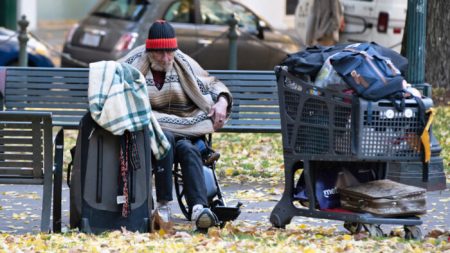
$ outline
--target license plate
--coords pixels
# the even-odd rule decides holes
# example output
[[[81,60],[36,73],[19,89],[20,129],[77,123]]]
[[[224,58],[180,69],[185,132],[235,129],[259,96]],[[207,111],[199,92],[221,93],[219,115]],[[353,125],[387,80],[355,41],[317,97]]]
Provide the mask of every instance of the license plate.
[[[81,44],[88,46],[97,47],[98,47],[100,43],[101,37],[100,35],[97,35],[89,33],[84,33],[84,34],[81,40]]]

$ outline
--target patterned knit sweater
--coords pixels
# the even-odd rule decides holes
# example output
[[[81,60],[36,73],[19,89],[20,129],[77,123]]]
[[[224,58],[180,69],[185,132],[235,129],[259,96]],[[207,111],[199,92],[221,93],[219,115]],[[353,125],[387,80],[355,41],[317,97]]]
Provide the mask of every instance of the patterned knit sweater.
[[[209,75],[197,62],[179,50],[175,51],[175,57],[174,68],[166,74],[163,87],[160,91],[155,85],[152,73],[149,69],[150,63],[144,45],[136,48],[119,61],[128,63],[140,70],[144,74],[147,83],[151,106],[154,114],[163,129],[168,130],[179,136],[199,136],[214,132],[212,120],[207,116],[213,104],[217,102],[219,95],[225,96],[228,101],[227,115],[229,116],[232,103],[232,99],[231,94],[228,89],[224,84],[214,77]]]

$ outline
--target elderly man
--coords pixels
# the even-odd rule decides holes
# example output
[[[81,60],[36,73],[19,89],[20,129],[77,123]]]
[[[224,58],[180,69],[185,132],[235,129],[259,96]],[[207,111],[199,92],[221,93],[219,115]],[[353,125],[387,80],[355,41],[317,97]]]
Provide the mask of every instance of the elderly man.
[[[217,217],[208,207],[201,154],[194,144],[198,139],[205,135],[213,132],[223,126],[230,112],[232,101],[231,94],[225,85],[207,73],[198,63],[178,49],[174,28],[166,21],[158,20],[150,27],[146,44],[136,48],[120,60],[130,64],[140,70],[146,78],[152,110],[173,148],[165,158],[156,162],[155,178],[157,195],[157,210],[165,222],[171,218],[168,202],[172,200],[172,170],[174,160],[178,161],[182,170],[185,195],[192,214],[191,219],[200,230],[209,228],[217,223]]]

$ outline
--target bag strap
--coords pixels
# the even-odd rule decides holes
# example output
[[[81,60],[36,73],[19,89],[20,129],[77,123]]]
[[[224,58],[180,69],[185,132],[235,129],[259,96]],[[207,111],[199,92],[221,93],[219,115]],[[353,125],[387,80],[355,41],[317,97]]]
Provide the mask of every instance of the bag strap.
[[[422,182],[428,182],[429,178],[429,162],[431,158],[431,151],[430,134],[431,128],[430,130],[431,123],[433,120],[435,112],[435,108],[431,108],[426,112],[431,114],[428,119],[428,121],[420,138],[424,149],[423,158]]]
[[[422,98],[414,96],[415,99],[418,105],[419,113],[419,124],[423,129],[422,133],[418,133],[420,136],[420,140],[424,151],[423,154],[423,158],[422,182],[428,182],[429,166],[429,162],[431,158],[431,138],[430,140],[431,125],[434,119],[436,111],[433,107],[426,109],[424,104]]]
[[[420,138],[424,147],[424,162],[427,163],[430,161],[431,155],[430,133],[431,124],[434,119],[434,118],[436,111],[434,108],[431,108],[426,111],[427,116],[428,114],[428,119]]]

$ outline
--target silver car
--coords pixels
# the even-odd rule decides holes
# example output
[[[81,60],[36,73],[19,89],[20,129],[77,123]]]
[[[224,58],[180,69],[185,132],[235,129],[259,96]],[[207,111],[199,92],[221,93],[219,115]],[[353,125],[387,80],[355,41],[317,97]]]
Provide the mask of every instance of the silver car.
[[[289,36],[273,28],[262,18],[242,4],[229,0],[103,0],[93,8],[91,13],[71,30],[64,45],[63,53],[71,57],[63,57],[61,63],[62,67],[69,67],[80,66],[80,63],[88,63],[103,60],[115,60],[123,56],[133,48],[144,43],[147,37],[149,27],[155,20],[164,19],[170,22],[175,28],[180,49],[194,58],[206,69],[227,69],[229,58],[228,21],[232,13],[235,13],[239,21],[240,35],[238,39],[238,69],[247,70],[271,70],[289,53],[300,51],[298,44]]]

